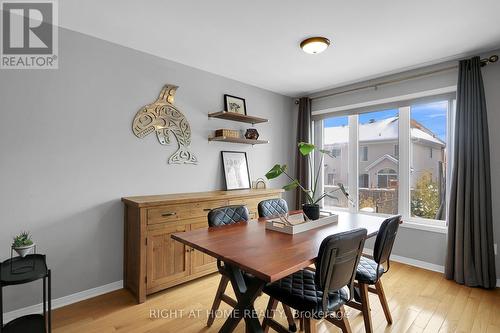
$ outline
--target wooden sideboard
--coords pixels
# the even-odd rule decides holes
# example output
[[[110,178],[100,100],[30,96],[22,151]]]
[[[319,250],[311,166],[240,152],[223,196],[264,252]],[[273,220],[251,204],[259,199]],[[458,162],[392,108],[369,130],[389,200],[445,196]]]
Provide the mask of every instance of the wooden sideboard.
[[[124,286],[130,290],[136,297],[139,303],[145,302],[147,295],[217,271],[215,259],[205,254],[171,239],[171,233],[182,232],[208,227],[207,214],[211,209],[228,205],[242,204],[247,206],[252,219],[257,218],[257,205],[262,200],[281,197],[283,190],[279,189],[254,189],[250,190],[218,191],[162,195],[129,197],[121,198],[125,205],[124,224]]]

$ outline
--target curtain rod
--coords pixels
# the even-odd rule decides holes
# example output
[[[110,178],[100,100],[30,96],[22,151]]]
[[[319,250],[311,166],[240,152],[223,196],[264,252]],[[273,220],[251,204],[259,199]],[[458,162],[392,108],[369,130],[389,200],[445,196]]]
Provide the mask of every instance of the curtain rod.
[[[455,69],[459,66],[457,65],[447,67],[422,73],[412,75],[402,78],[383,81],[376,84],[370,84],[355,88],[353,88],[323,95],[317,96],[310,99],[312,100],[316,100],[334,96],[338,95],[371,88],[377,89],[378,87],[386,85],[405,81],[426,76]],[[498,61],[499,57],[498,55],[492,55],[491,57],[480,59],[481,67],[483,67],[489,64],[494,63]],[[295,104],[299,104],[299,99],[295,99]]]

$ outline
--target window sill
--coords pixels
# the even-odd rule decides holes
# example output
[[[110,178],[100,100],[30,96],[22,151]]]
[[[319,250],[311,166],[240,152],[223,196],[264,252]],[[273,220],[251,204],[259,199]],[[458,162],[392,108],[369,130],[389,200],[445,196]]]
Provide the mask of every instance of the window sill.
[[[437,225],[432,224],[428,223],[423,223],[417,220],[412,219],[411,219],[404,220],[403,224],[401,224],[401,227],[426,231],[434,232],[438,233],[447,234],[448,229],[447,226]]]
[[[436,223],[431,220],[427,220],[430,222],[422,222],[422,220],[413,218],[403,218],[403,222],[400,227],[411,229],[414,229],[432,232],[444,234],[447,234],[448,228],[444,225],[440,225]],[[367,215],[383,217],[388,217],[393,216],[388,214],[373,213],[365,212],[358,212],[358,214],[362,214]],[[323,209],[326,211],[333,213],[336,211],[349,212],[351,211],[345,208],[339,207],[335,207],[335,209]]]
[[[414,218],[404,218],[403,216],[401,227],[405,228],[421,230],[426,231],[439,233],[446,234],[448,229],[444,224],[445,223],[434,222],[434,220],[429,220]],[[389,217],[394,216],[389,214],[374,213],[362,212],[358,212],[359,214],[363,214],[382,217]]]

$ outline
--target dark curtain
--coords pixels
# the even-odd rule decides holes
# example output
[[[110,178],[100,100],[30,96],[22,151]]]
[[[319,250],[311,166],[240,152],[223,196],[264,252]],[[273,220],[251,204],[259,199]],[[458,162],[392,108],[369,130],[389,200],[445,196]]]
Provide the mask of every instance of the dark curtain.
[[[310,142],[311,138],[311,100],[307,97],[303,97],[299,99],[297,138],[297,142],[295,144],[296,158],[296,177],[300,183],[306,188],[310,188],[310,172],[307,157],[302,156],[297,149],[297,143],[300,142]],[[297,189],[296,196],[296,208],[301,210],[301,206],[305,201],[305,197],[303,192],[299,189]]]
[[[487,288],[494,288],[496,283],[493,241],[490,160],[487,112],[479,56],[471,59],[460,61],[457,94],[457,100],[452,180],[450,197],[447,254],[445,269],[445,277],[468,286],[477,286]]]

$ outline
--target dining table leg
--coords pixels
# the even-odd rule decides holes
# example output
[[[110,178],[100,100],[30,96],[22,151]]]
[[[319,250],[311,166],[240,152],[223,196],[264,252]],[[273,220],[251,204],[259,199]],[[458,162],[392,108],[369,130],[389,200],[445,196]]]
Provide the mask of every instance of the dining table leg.
[[[237,304],[219,331],[221,333],[229,333],[234,331],[240,321],[244,319],[247,333],[263,333],[262,327],[259,321],[258,316],[253,304],[256,298],[260,295],[262,290],[265,285],[265,282],[257,278],[245,279],[243,273],[240,269],[229,264],[224,264],[224,269],[231,282],[237,300]]]

